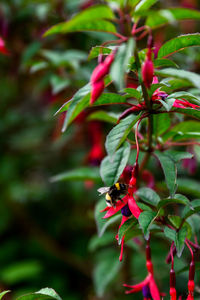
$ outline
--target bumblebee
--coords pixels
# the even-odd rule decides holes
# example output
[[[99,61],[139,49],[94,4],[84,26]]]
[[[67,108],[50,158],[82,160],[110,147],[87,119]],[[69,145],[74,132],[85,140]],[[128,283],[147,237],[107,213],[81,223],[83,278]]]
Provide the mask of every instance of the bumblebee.
[[[123,194],[126,194],[129,185],[116,182],[118,183],[116,183],[110,187],[102,187],[98,189],[98,191],[100,194],[101,195],[106,193],[105,197],[106,201],[108,207],[113,207],[117,206],[115,205],[118,200],[122,201],[123,200],[119,197]]]

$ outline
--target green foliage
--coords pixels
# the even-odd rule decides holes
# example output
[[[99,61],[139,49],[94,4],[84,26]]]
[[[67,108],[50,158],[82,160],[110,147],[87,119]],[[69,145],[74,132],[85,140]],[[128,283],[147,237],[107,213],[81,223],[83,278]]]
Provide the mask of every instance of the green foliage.
[[[129,158],[130,152],[130,144],[126,141],[123,146],[117,151],[115,153],[112,157],[108,156],[107,156],[103,159],[101,163],[100,170],[101,177],[104,183],[108,186],[110,186],[117,182],[127,163]]]
[[[37,292],[28,294],[18,297],[18,299],[29,300],[41,299],[50,300],[50,299],[61,300],[60,296],[51,288],[44,288],[42,289]]]
[[[62,34],[71,32],[82,31],[99,31],[112,32],[116,32],[116,30],[114,26],[111,22],[104,20],[106,19],[110,19],[114,18],[114,15],[109,7],[104,5],[97,5],[90,8],[89,8],[78,14],[70,20],[69,21],[60,23],[54,26],[48,30],[46,31],[45,36],[49,36],[47,35],[62,33]]]
[[[140,118],[140,115],[137,116],[132,114],[132,115],[129,116],[120,121],[120,123],[115,126],[109,133],[107,136],[105,145],[108,155],[112,157],[113,156],[115,152],[125,140],[132,129],[132,128]]]

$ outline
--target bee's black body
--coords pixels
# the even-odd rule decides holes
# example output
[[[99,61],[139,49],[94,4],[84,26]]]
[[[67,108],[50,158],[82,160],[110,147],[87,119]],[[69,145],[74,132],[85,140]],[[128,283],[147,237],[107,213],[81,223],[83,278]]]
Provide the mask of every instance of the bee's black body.
[[[120,196],[122,195],[120,194],[125,194],[127,190],[127,185],[125,184],[119,183],[117,183],[113,185],[109,188],[109,190],[106,195],[106,201],[108,206],[114,206],[115,208],[115,204],[117,200],[121,200]]]

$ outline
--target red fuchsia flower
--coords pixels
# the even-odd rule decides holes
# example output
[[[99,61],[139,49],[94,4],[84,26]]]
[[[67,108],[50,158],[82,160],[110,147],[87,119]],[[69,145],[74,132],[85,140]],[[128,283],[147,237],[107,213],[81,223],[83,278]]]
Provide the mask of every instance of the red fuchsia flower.
[[[93,104],[102,93],[105,87],[104,82],[104,77],[109,73],[110,67],[114,59],[115,54],[114,53],[110,53],[112,54],[108,55],[104,61],[104,62],[99,63],[92,73],[90,81],[91,83],[91,93],[90,104]]]
[[[192,258],[191,261],[189,269],[189,273],[188,290],[188,295],[187,300],[194,300],[194,291],[195,283],[194,285],[195,270],[195,266],[193,250],[192,249],[187,241],[187,239],[185,242],[187,246],[191,253]]]
[[[148,273],[148,274],[144,280],[138,284],[134,285],[130,285],[124,284],[123,286],[130,288],[130,290],[128,290],[124,293],[128,294],[133,293],[140,291],[142,291],[144,296],[144,299],[147,299],[160,300],[160,294],[157,286],[155,282],[153,271],[153,265],[151,261],[151,252],[149,244],[149,241],[146,247],[146,265]]]
[[[112,216],[121,210],[122,218],[121,222],[118,229],[129,219],[129,217],[133,215],[136,219],[138,219],[141,212],[141,210],[138,206],[133,196],[133,194],[136,190],[136,185],[138,170],[138,164],[135,164],[132,170],[131,178],[129,181],[129,185],[127,194],[123,197],[121,201],[119,199],[115,204],[115,206],[107,207],[100,212],[106,212],[105,216],[102,218],[108,218]],[[122,237],[121,245],[121,249],[119,259],[121,261],[123,257],[124,240],[125,236]],[[116,238],[118,241],[118,235],[117,233]]]
[[[174,268],[174,254],[173,250],[175,247],[174,248],[174,243],[173,241],[170,249],[171,258],[171,262],[170,279],[170,300],[176,300],[177,295],[176,290],[176,280]]]
[[[0,37],[0,53],[4,54],[5,55],[9,55],[10,54],[5,45],[5,43],[2,37]]]
[[[105,155],[103,145],[103,135],[101,123],[97,121],[90,121],[88,127],[88,135],[92,145],[91,149],[88,155],[88,159],[87,159],[90,165],[97,166],[99,166],[101,162],[101,161]]]
[[[153,39],[151,34],[148,39],[147,46],[147,51],[145,60],[142,66],[142,75],[143,81],[146,87],[149,88],[150,88],[151,85],[153,80],[154,72],[154,67],[152,59],[152,53]]]

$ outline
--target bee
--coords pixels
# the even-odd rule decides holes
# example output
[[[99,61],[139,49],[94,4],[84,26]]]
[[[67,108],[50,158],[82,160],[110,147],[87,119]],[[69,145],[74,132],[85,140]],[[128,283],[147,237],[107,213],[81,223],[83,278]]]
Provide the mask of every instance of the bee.
[[[101,195],[106,193],[105,197],[106,201],[108,207],[116,207],[116,202],[119,200],[123,202],[121,198],[120,197],[123,193],[124,195],[128,192],[127,191],[129,185],[116,182],[118,183],[116,183],[110,187],[102,187],[97,190],[100,194]]]

